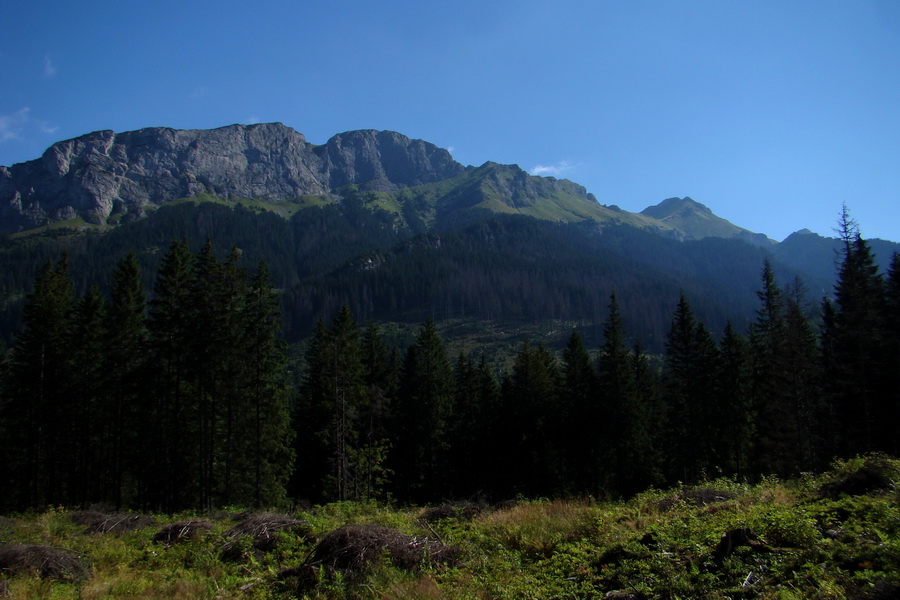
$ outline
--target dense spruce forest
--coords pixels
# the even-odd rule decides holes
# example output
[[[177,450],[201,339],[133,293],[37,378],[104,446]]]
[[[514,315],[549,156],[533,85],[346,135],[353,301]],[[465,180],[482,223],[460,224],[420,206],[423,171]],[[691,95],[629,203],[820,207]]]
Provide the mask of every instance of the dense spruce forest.
[[[789,281],[801,274],[815,299],[831,292],[831,281],[785,266],[781,259],[741,241],[712,238],[684,243],[626,225],[598,225],[594,223],[556,223],[518,215],[495,215],[454,229],[456,222],[424,231],[396,223],[396,216],[367,204],[355,195],[348,195],[339,203],[302,208],[289,218],[243,203],[186,202],[162,207],[145,218],[101,232],[60,229],[20,236],[0,236],[0,335],[10,346],[22,325],[22,311],[36,273],[48,260],[57,261],[66,252],[76,295],[84,295],[93,284],[108,296],[110,275],[121,257],[134,250],[144,286],[149,290],[172,239],[186,239],[192,248],[200,248],[208,238],[220,246],[240,248],[244,265],[266,260],[274,287],[280,291],[285,340],[292,345],[310,336],[318,319],[330,320],[346,303],[360,322],[402,322],[413,326],[428,320],[463,319],[511,323],[564,323],[568,329],[575,324],[595,348],[600,342],[611,289],[627,308],[623,316],[629,335],[640,338],[650,353],[662,353],[673,304],[682,291],[690,298],[692,308],[711,330],[722,331],[729,320],[743,332],[755,308],[754,290],[760,266],[767,256],[780,280]],[[405,221],[415,222],[417,213],[409,211]],[[831,264],[832,251],[826,248],[826,263]]]
[[[718,473],[750,478],[820,470],[834,458],[872,451],[900,452],[897,424],[900,417],[900,258],[895,254],[886,273],[879,273],[869,245],[846,214],[841,224],[842,254],[833,299],[824,301],[814,321],[801,282],[781,283],[767,258],[757,266],[755,320],[746,327],[709,325],[695,315],[689,290],[672,294],[663,351],[649,354],[628,328],[630,305],[622,304],[620,292],[584,300],[605,305],[601,343],[589,349],[576,328],[558,357],[540,342],[522,342],[510,370],[496,374],[482,351],[450,356],[433,320],[425,319],[410,347],[389,347],[377,325],[360,326],[347,304],[318,322],[300,360],[288,356],[278,292],[265,262],[251,269],[237,248],[221,258],[210,241],[194,253],[185,241],[172,242],[160,256],[155,274],[143,273],[134,254],[117,261],[105,286],[76,291],[66,255],[48,258],[23,306],[20,331],[5,356],[0,401],[0,510],[99,504],[166,511],[228,505],[264,506],[291,502],[372,499],[425,503],[448,498],[628,496],[652,486],[695,481]],[[479,225],[469,235],[502,237],[492,227],[523,227],[522,240],[529,238],[528,222],[512,220],[503,225]],[[499,285],[490,274],[504,269],[485,257],[485,285]],[[447,305],[477,300],[477,288],[447,299]],[[378,310],[370,310],[362,320],[375,323]],[[413,287],[396,289],[398,303]],[[353,236],[340,252],[353,253]],[[393,234],[382,228],[386,248]],[[319,261],[338,260],[319,252]],[[537,305],[535,315],[553,307]]]

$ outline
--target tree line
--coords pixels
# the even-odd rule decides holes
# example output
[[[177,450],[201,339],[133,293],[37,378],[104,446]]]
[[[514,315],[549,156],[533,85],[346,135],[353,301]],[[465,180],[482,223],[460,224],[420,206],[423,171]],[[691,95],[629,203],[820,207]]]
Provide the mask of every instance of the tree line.
[[[895,254],[886,275],[880,275],[868,245],[848,219],[843,224],[843,258],[833,299],[823,301],[821,321],[812,320],[800,281],[781,287],[768,260],[763,263],[756,316],[745,334],[728,324],[718,340],[695,316],[684,294],[677,301],[662,356],[651,356],[627,334],[617,297],[610,297],[601,346],[592,356],[575,330],[558,358],[542,345],[524,342],[509,372],[498,377],[487,368],[484,355],[449,356],[433,322],[424,323],[414,344],[402,355],[383,347],[376,328],[359,329],[346,305],[328,326],[321,320],[307,352],[298,408],[298,473],[294,493],[317,500],[392,497],[419,502],[451,497],[488,496],[629,495],[650,486],[695,481],[718,474],[754,477],[767,474],[790,475],[824,468],[834,457],[872,451],[897,453],[900,357],[900,261]]]
[[[824,468],[833,457],[873,451],[900,453],[897,425],[900,414],[900,260],[895,254],[885,274],[879,273],[868,245],[846,213],[841,226],[843,250],[834,292],[813,319],[800,281],[781,286],[767,260],[763,263],[755,317],[746,332],[729,325],[716,337],[695,314],[685,293],[676,302],[662,354],[649,354],[627,330],[617,295],[610,295],[600,348],[589,350],[576,329],[558,357],[540,343],[523,342],[507,373],[494,373],[478,351],[451,357],[434,321],[425,321],[409,348],[388,348],[377,326],[360,327],[346,305],[328,322],[319,320],[299,362],[291,362],[278,335],[282,323],[264,263],[252,275],[242,268],[238,251],[218,261],[210,243],[194,255],[182,241],[169,247],[147,302],[133,255],[117,266],[107,301],[95,288],[75,299],[64,261],[44,267],[25,308],[24,329],[8,356],[0,417],[5,506],[14,507],[102,502],[167,510],[228,504],[276,504],[289,498],[313,501],[372,499],[427,502],[466,497],[629,495],[651,486],[697,481],[718,474],[742,476],[787,475]]]
[[[116,265],[107,300],[96,286],[76,298],[66,258],[42,267],[24,309],[23,328],[6,362],[0,417],[0,474],[3,490],[0,501],[4,508],[43,507],[48,505],[83,506],[97,503],[168,511],[228,504],[258,504],[283,502],[285,483],[293,465],[289,408],[289,389],[277,294],[270,284],[264,262],[252,274],[239,265],[240,253],[235,250],[224,260],[217,259],[210,242],[193,255],[184,241],[171,244],[156,276],[151,300],[147,298],[136,258],[131,253]]]

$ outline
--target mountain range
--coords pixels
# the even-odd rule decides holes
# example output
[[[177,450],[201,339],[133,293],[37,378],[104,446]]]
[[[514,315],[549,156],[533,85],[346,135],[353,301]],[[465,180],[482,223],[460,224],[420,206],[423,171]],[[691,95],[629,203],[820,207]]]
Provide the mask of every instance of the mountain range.
[[[145,216],[148,211],[177,199],[209,195],[227,198],[252,198],[274,204],[313,196],[326,202],[338,200],[349,185],[366,192],[388,193],[440,183],[439,189],[421,190],[434,198],[434,211],[452,212],[457,219],[461,213],[484,210],[500,214],[519,214],[563,222],[592,221],[629,224],[683,240],[708,237],[739,238],[764,246],[768,239],[735,226],[689,198],[672,198],[636,214],[601,205],[582,187],[567,180],[533,176],[514,165],[485,164],[480,167],[466,167],[454,161],[448,151],[421,140],[412,140],[396,132],[367,130],[338,134],[319,147],[308,143],[303,135],[279,123],[252,125],[234,125],[211,130],[179,130],[157,127],[122,133],[100,131],[54,144],[39,159],[0,169],[0,232],[11,233],[58,222],[80,220],[93,225],[110,225]]]
[[[97,281],[125,251],[135,250],[150,273],[170,240],[183,237],[198,243],[211,236],[218,248],[241,247],[246,259],[266,259],[283,294],[288,333],[298,338],[346,301],[362,319],[396,321],[430,318],[600,323],[612,292],[631,305],[630,329],[659,348],[679,292],[688,295],[712,329],[730,321],[742,326],[752,318],[761,262],[768,258],[785,284],[799,277],[810,291],[811,304],[831,292],[840,241],[801,231],[779,243],[726,221],[692,198],[669,198],[636,214],[601,204],[581,186],[568,180],[530,175],[519,167],[488,162],[478,167],[460,165],[445,149],[389,131],[361,130],[336,135],[322,145],[309,144],[301,133],[277,123],[198,130],[151,128],[122,133],[100,131],[54,144],[38,159],[0,169],[0,262],[8,274],[0,285],[0,305],[8,314],[0,325],[8,338],[39,262],[67,251],[79,289]],[[900,245],[872,239],[873,248],[884,264]]]

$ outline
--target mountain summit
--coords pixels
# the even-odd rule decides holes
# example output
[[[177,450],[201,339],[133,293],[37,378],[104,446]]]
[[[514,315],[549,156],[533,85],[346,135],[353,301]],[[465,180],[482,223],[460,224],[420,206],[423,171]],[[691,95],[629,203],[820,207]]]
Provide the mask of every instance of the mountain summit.
[[[776,243],[764,235],[755,233],[737,226],[722,218],[717,216],[706,206],[688,197],[680,198],[674,197],[665,200],[657,205],[646,208],[640,214],[661,221],[683,235],[683,239],[693,239],[697,240],[709,237],[730,238],[737,238],[758,246],[766,247]]]

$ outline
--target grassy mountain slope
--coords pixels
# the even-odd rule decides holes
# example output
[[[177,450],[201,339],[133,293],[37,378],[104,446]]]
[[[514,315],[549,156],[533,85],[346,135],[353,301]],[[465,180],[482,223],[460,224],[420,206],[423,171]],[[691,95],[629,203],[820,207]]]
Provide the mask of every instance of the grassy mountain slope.
[[[697,240],[712,237],[741,239],[751,244],[766,247],[775,243],[762,234],[757,234],[739,227],[716,215],[707,207],[689,198],[669,198],[657,205],[643,210],[640,215],[657,220],[667,225],[685,239],[693,239]]]

